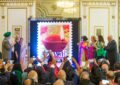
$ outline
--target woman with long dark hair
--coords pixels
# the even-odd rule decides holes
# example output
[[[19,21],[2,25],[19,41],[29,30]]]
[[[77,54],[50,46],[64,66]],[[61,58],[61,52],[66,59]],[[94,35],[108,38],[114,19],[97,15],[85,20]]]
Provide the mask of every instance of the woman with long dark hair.
[[[104,50],[105,44],[104,39],[102,35],[98,35],[98,40],[96,44],[96,58],[95,56],[96,60],[104,58],[106,58],[106,51]]]

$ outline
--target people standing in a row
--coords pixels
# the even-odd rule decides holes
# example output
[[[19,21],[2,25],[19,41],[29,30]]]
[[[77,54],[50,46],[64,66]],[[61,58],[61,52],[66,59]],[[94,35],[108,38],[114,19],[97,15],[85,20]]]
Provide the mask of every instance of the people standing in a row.
[[[11,42],[11,32],[7,32],[5,33],[4,34],[4,38],[2,44],[2,57],[3,61],[7,62],[8,60],[12,60],[13,58],[15,64],[16,63],[20,63],[22,67],[23,70],[25,67],[25,59],[27,47],[23,42],[23,38],[21,38],[18,36],[16,36],[15,41],[16,42]],[[12,48],[14,47],[13,56],[12,53]]]
[[[102,60],[106,59],[109,60],[111,67],[114,67],[113,65],[116,63],[117,51],[117,46],[115,40],[113,40],[112,36],[108,36],[108,40],[109,42],[107,46],[105,46],[105,44],[103,36],[99,35],[98,38],[98,40],[96,40],[95,36],[92,36],[91,39],[91,43],[88,43],[87,39],[88,40],[86,36],[83,36],[80,43],[79,44],[79,64],[82,66],[84,63],[84,66],[86,61],[89,61],[89,65],[91,66],[93,65],[91,65],[94,60],[99,61],[97,60]],[[112,68],[110,69],[114,70]],[[84,60],[85,62],[83,62]]]

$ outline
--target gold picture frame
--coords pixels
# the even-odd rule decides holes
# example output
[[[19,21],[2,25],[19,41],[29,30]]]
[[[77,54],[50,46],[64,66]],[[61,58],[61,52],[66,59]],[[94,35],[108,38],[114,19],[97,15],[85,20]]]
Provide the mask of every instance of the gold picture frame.
[[[22,37],[22,26],[20,25],[13,25],[12,28],[12,36],[14,37],[18,36]]]
[[[98,36],[99,35],[105,36],[104,35],[104,26],[94,26],[94,35]]]

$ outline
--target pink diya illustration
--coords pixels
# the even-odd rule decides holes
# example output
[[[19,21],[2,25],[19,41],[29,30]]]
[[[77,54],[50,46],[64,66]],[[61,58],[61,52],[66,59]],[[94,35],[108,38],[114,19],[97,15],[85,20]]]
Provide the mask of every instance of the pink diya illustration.
[[[43,40],[42,41],[44,45],[47,50],[52,50],[54,52],[59,52],[63,51],[66,46],[68,42],[69,41],[65,40],[64,35],[64,31],[62,26],[60,29],[60,34],[53,34],[47,35],[45,39]]]

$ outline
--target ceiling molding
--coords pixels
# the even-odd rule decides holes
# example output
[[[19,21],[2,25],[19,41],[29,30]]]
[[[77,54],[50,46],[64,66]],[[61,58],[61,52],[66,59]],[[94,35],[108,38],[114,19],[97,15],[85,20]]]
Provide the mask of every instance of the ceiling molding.
[[[82,0],[82,5],[85,6],[115,6],[117,2],[114,0]]]
[[[33,4],[34,2],[35,4],[35,0],[0,0],[0,6],[4,6],[2,7],[7,6],[32,6]]]
[[[9,2],[14,3],[19,2],[17,3],[24,2],[24,3],[27,2],[25,3],[37,1],[35,0],[0,0],[0,3],[11,3]]]
[[[116,0],[80,0],[83,1],[90,2],[88,1],[92,2],[96,2],[94,1],[98,2],[102,2],[100,1],[104,2],[102,1],[109,2],[114,2],[112,1],[116,2]]]

